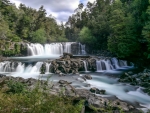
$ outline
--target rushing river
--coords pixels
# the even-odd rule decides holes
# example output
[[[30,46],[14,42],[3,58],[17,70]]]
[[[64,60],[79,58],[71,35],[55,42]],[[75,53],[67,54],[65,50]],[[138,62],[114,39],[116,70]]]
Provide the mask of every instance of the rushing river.
[[[99,96],[108,97],[116,97],[120,99],[121,100],[126,101],[135,105],[140,109],[141,109],[146,112],[150,107],[150,96],[149,96],[143,92],[141,87],[136,86],[132,86],[128,84],[118,82],[118,76],[119,76],[125,71],[126,71],[134,69],[134,66],[128,66],[126,61],[120,61],[120,66],[116,58],[112,58],[111,62],[108,60],[96,60],[97,71],[96,72],[92,72],[88,71],[86,61],[82,61],[84,62],[85,71],[80,72],[80,76],[84,75],[85,74],[89,74],[92,76],[92,80],[83,81],[79,76],[70,74],[64,77],[59,77],[59,76],[49,72],[48,70],[51,65],[51,63],[47,63],[46,65],[47,69],[46,70],[46,74],[42,75],[40,75],[40,68],[43,63],[43,61],[48,60],[52,60],[60,58],[63,52],[71,52],[70,48],[72,43],[67,43],[62,49],[62,45],[63,44],[59,43],[57,44],[53,44],[54,48],[53,46],[49,44],[42,46],[38,44],[34,44],[28,45],[29,52],[30,56],[24,57],[10,57],[12,58],[9,58],[18,63],[13,63],[9,61],[1,62],[0,65],[0,73],[13,76],[16,77],[30,78],[30,77],[38,79],[45,79],[48,77],[46,76],[51,76],[50,81],[56,82],[62,79],[66,80],[71,81],[73,86],[77,88],[82,88],[89,89],[92,87],[96,87],[100,89],[105,89],[107,94],[103,95],[99,95]],[[85,54],[84,50],[79,50],[80,54],[82,52]],[[103,66],[101,65],[105,65],[105,70],[103,70]],[[90,86],[86,85],[90,83]],[[112,62],[113,64],[110,63]],[[138,103],[139,105],[136,104]]]

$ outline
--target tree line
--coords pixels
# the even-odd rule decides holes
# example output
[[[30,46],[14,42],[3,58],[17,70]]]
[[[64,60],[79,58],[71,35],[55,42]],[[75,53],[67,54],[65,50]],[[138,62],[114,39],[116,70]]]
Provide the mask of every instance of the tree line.
[[[65,25],[58,25],[55,18],[51,15],[47,16],[46,11],[42,5],[38,10],[25,6],[24,4],[20,4],[18,8],[8,0],[0,0],[0,52],[3,55],[15,55],[16,53],[20,53],[20,46],[10,44],[13,42],[22,42],[45,43],[55,42],[74,41],[79,41],[87,45],[92,50],[98,51],[105,50],[109,51],[118,57],[124,59],[134,62],[141,65],[149,65],[148,63],[150,60],[150,0],[97,0],[93,3],[88,2],[85,8],[81,2],[75,10],[73,15],[69,17]]]
[[[68,40],[80,41],[80,42],[84,43],[92,48],[92,50],[108,50],[120,58],[129,60],[141,65],[149,65],[148,62],[150,58],[150,1],[148,0],[97,0],[93,3],[88,2],[84,9],[84,7],[82,3],[78,5],[78,7],[73,15],[69,17],[67,22],[66,23],[66,28],[65,33]]]
[[[18,8],[16,8],[15,4],[10,3],[10,1],[8,0],[0,0],[0,38],[2,39],[6,38],[9,40],[15,41],[26,40],[34,43],[37,42],[42,43],[58,41],[67,41],[67,39],[65,37],[65,29],[63,25],[58,25],[55,18],[51,15],[47,16],[46,10],[45,10],[43,6],[42,6],[37,10],[30,7],[25,6],[24,4],[20,4]]]
[[[63,41],[67,41],[67,39],[65,36],[65,28],[63,24],[59,25],[57,23],[55,18],[51,15],[48,16],[43,6],[42,6],[37,10],[30,7],[25,6],[24,4],[20,4],[18,8],[8,0],[0,0],[0,53],[3,55],[9,55],[9,56],[17,54],[20,52],[20,46],[18,45],[14,45],[14,42],[24,42],[41,43],[45,43]]]

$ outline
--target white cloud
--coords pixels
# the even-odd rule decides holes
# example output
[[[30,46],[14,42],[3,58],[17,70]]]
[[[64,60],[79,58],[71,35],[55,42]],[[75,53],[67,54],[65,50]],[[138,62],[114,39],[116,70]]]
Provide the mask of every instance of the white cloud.
[[[72,15],[73,14],[75,9],[77,8],[79,3],[81,2],[85,4],[85,6],[88,1],[92,2],[95,0],[10,0],[10,2],[15,3],[17,7],[18,7],[20,3],[22,3],[26,5],[27,6],[37,9],[39,9],[42,4],[46,10],[48,15],[52,14],[56,19],[58,22],[63,21],[63,22],[67,21],[68,17]]]

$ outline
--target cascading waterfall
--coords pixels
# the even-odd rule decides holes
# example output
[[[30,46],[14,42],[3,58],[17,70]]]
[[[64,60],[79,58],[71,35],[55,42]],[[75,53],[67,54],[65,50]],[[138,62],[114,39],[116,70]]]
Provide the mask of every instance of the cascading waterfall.
[[[85,61],[83,61],[85,72],[89,71],[87,69],[87,62]]]
[[[27,44],[28,55],[30,56],[41,55],[62,55],[65,51],[67,53],[71,53],[71,44],[75,42],[67,42],[65,43],[54,43],[42,45],[40,44],[34,44],[30,43],[32,44]]]
[[[86,54],[85,47],[85,43],[83,46],[81,43],[81,54],[84,55]]]
[[[78,54],[83,55],[87,54],[86,53],[85,48],[85,44],[83,44],[79,43],[79,47]]]
[[[111,59],[102,59],[98,60],[97,58],[96,63],[97,72],[98,71],[111,70],[115,69],[119,69],[121,67],[127,66],[127,61],[119,60],[117,58],[113,58]]]
[[[121,66],[119,66],[119,63],[117,59],[118,58],[112,58],[111,60],[113,65],[115,69],[117,69]]]
[[[102,69],[101,62],[103,61],[99,60],[96,60],[96,63],[97,71],[101,71]]]
[[[0,62],[0,72],[14,72],[15,71],[15,67],[14,62],[4,61],[5,62]]]
[[[74,42],[69,42],[71,43],[65,43],[64,46],[64,52],[69,53],[71,53],[71,44]]]
[[[20,62],[19,61],[17,68],[16,67],[16,72],[20,73],[24,72],[25,66],[25,64]]]
[[[49,69],[51,65],[51,63],[46,63],[46,73],[49,73]]]
[[[24,63],[20,62],[16,62],[16,64],[13,63],[15,62],[4,61],[6,62],[0,62],[0,72],[3,72],[1,73],[6,72],[10,72],[25,73],[36,73],[34,72],[39,73],[40,73],[40,69],[43,63],[44,62],[38,62],[34,65],[30,64],[26,66],[25,65]],[[46,63],[46,73],[49,73],[49,70],[51,63]]]

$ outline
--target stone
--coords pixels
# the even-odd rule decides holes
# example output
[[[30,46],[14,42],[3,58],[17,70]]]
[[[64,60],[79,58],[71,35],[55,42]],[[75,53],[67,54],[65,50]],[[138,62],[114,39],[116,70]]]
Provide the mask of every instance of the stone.
[[[91,80],[92,79],[91,75],[84,75],[85,78],[89,80]]]
[[[73,82],[69,82],[64,80],[59,80],[59,82],[57,83],[62,84],[71,84]]]
[[[97,93],[95,92],[100,90],[95,87],[93,87],[89,90],[93,93]]]
[[[134,73],[131,71],[127,72],[129,75],[133,75]]]
[[[5,77],[7,76],[3,74],[0,74],[0,78]]]

